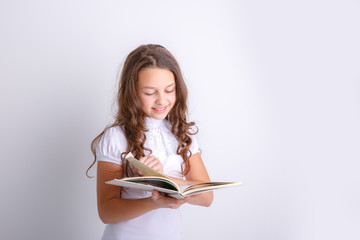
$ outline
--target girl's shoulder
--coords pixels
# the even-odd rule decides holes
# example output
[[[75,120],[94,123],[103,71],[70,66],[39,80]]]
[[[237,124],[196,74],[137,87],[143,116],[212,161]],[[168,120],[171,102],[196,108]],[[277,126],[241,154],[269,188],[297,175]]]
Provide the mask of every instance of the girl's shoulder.
[[[98,160],[112,162],[120,164],[120,158],[122,153],[126,151],[127,143],[124,133],[120,126],[114,126],[105,130],[104,134],[101,138],[97,147],[96,153]]]
[[[104,134],[107,134],[111,136],[116,135],[114,136],[119,135],[124,135],[124,133],[121,127],[119,126],[112,126],[105,130]]]
[[[101,140],[105,143],[108,143],[105,145],[120,146],[125,145],[126,147],[126,138],[124,132],[120,126],[113,126],[104,131],[104,135],[103,135]]]

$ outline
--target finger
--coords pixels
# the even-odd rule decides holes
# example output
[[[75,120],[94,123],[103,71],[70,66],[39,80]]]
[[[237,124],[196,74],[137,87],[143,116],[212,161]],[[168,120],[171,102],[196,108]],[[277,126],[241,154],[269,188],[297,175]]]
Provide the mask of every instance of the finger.
[[[148,166],[152,168],[157,168],[162,164],[158,161],[152,161],[146,164],[148,165]]]
[[[157,200],[158,198],[159,200],[160,194],[157,190],[153,190],[152,193],[152,195],[153,199]]]
[[[138,160],[143,163],[145,162],[145,160],[150,156],[143,156],[145,157],[142,157]]]
[[[162,165],[161,163],[156,157],[152,156],[145,156],[138,160],[140,161],[144,164],[157,171],[161,172],[163,171],[162,169]]]
[[[155,157],[149,157],[149,158],[142,160],[144,161],[143,163],[148,166],[156,170],[160,170],[162,169],[162,165],[160,161]]]
[[[147,165],[150,163],[154,161],[157,161],[157,158],[153,156],[147,156],[147,157],[143,159],[143,163]]]

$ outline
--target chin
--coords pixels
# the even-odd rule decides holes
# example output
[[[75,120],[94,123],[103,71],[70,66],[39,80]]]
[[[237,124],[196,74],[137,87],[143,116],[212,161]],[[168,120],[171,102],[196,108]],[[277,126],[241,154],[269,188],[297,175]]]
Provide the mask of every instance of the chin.
[[[166,118],[167,114],[165,115],[166,114],[162,115],[150,115],[150,117],[158,120],[162,120]]]

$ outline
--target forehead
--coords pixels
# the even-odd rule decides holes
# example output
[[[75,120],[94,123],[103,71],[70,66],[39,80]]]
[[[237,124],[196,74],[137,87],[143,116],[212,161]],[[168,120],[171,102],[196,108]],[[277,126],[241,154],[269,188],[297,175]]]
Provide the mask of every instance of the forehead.
[[[138,79],[137,86],[140,88],[162,88],[167,87],[174,84],[175,83],[175,79],[174,75],[170,70],[162,68],[146,68],[141,70],[138,74]]]

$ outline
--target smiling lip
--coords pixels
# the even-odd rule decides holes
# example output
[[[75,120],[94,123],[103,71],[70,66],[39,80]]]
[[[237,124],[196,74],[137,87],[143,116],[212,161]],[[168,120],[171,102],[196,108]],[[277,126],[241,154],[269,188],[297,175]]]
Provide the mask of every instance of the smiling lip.
[[[160,114],[164,113],[167,109],[167,106],[163,107],[155,108],[152,108],[155,112]]]

